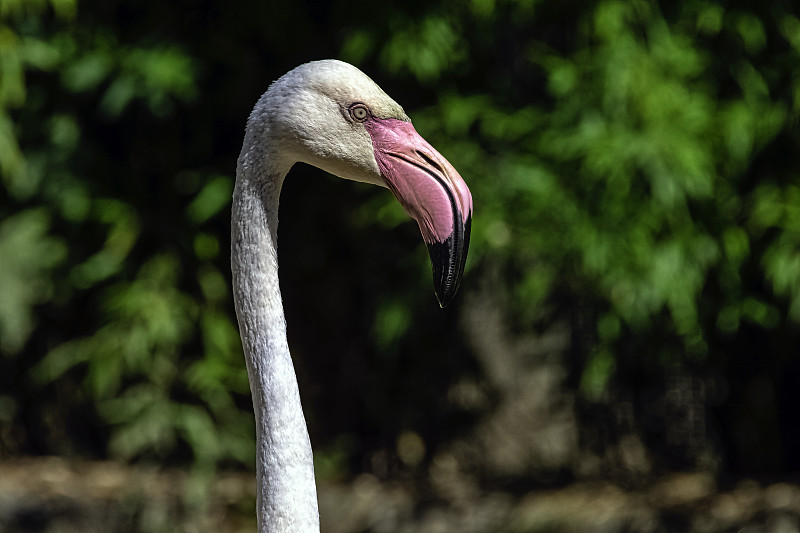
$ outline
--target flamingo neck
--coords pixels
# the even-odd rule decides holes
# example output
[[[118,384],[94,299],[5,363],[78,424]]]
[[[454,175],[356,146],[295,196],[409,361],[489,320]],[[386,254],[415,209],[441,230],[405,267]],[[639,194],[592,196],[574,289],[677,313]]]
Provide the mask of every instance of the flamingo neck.
[[[279,284],[277,250],[278,197],[286,171],[271,171],[265,168],[264,145],[248,150],[246,143],[239,160],[232,207],[232,251],[231,259],[235,304],[247,367],[255,415],[257,439],[257,511],[259,532],[319,532],[319,520],[312,451],[301,404],[297,382],[286,336],[286,326]]]

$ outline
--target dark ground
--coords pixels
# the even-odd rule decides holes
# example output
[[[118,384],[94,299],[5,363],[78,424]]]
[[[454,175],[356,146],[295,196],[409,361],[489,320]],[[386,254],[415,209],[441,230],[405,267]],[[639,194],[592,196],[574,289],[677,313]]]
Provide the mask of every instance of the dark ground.
[[[607,482],[583,482],[519,495],[440,485],[437,492],[421,497],[412,487],[397,482],[382,482],[372,475],[363,475],[345,483],[320,486],[319,494],[323,533],[364,532],[464,532],[696,532],[791,533],[800,531],[800,486],[786,482],[743,479],[722,488],[711,476],[700,473],[677,473],[654,481],[643,489],[632,491]],[[0,531],[5,533],[138,532],[182,531],[220,533],[254,531],[254,478],[245,473],[219,473],[205,486],[201,478],[180,470],[165,471],[110,462],[70,462],[57,457],[19,459],[0,463]]]

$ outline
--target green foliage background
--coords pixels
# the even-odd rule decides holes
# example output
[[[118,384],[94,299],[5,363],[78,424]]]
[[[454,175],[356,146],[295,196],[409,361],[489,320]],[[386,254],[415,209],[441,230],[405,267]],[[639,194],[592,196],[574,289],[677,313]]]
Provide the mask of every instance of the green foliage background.
[[[573,326],[566,383],[586,404],[607,401],[611,390],[641,390],[675,370],[720,380],[731,393],[720,402],[719,440],[729,468],[773,470],[800,467],[800,437],[786,408],[795,397],[800,316],[800,183],[798,135],[800,104],[800,20],[792,2],[478,0],[368,5],[352,0],[267,3],[161,2],[2,0],[0,12],[0,454],[46,453],[192,464],[201,469],[251,465],[254,447],[248,387],[229,290],[229,202],[245,118],[269,82],[306,60],[337,56],[362,68],[403,104],[419,131],[461,171],[476,200],[473,233],[462,297],[448,312],[439,311],[430,292],[427,259],[414,227],[384,191],[338,181],[302,165],[287,182],[282,199],[281,266],[290,335],[319,461],[331,476],[360,470],[366,452],[388,446],[401,431],[414,430],[433,448],[469,427],[473,414],[447,412],[443,421],[430,412],[439,392],[458,375],[482,373],[463,335],[462,307],[489,289],[510,330],[520,337],[544,330],[566,317]],[[771,390],[756,412],[747,392],[758,378]],[[736,438],[756,417],[764,432],[756,445]]]

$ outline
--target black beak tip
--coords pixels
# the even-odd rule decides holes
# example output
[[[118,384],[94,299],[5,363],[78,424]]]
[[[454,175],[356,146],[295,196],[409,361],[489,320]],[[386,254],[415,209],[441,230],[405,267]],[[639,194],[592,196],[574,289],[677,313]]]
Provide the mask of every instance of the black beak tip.
[[[454,298],[458,289],[457,285],[454,289],[453,286],[447,287],[435,286],[435,292],[440,308],[445,308]]]
[[[446,307],[454,298],[460,286],[467,255],[471,225],[471,215],[464,226],[460,226],[443,242],[439,242],[428,245],[429,254],[432,262],[435,294],[441,308]]]

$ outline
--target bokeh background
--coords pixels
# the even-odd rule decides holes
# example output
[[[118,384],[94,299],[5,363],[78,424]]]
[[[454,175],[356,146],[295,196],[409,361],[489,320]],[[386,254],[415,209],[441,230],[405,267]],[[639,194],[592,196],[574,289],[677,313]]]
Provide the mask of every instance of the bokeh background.
[[[231,299],[229,259],[229,210],[235,167],[248,112],[272,80],[309,59],[339,58],[359,66],[406,108],[418,131],[452,162],[472,189],[475,207],[470,254],[460,295],[446,311],[436,305],[426,250],[414,225],[385,190],[339,180],[308,166],[296,165],[282,191],[280,239],[281,280],[292,349],[315,454],[324,532],[559,532],[800,531],[800,14],[794,1],[638,0],[256,1],[0,0],[0,531],[254,531],[254,431],[247,378]]]

